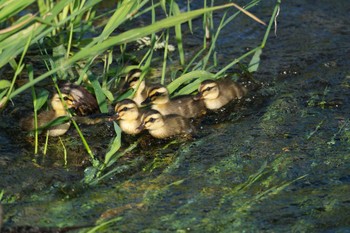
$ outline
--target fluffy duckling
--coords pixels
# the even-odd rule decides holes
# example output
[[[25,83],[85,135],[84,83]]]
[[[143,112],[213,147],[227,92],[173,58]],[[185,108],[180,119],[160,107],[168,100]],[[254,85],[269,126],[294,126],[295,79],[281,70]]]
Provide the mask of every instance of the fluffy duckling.
[[[60,117],[68,115],[68,113],[65,107],[58,94],[55,94],[52,99],[51,101],[51,105],[52,109],[48,111],[41,112],[37,117],[38,124],[38,128],[40,128],[44,127],[50,122]],[[69,121],[67,122],[59,125],[53,126],[48,129],[50,137],[51,136],[60,136],[66,133],[68,130],[70,126],[71,122]],[[25,118],[20,121],[20,125],[24,130],[29,131],[35,130],[34,125],[34,120],[33,115],[29,117]],[[71,97],[65,94],[62,94],[63,100],[65,101],[68,108],[72,106],[72,101]]]
[[[139,107],[143,104],[140,104],[147,98],[147,94],[148,86],[145,81],[146,80],[141,80],[140,82],[141,73],[142,75],[142,70],[140,69],[132,69],[127,75],[125,79],[127,79],[124,81],[126,81],[123,87],[124,90],[127,89],[131,88],[135,90],[137,87],[137,89],[132,99]]]
[[[154,110],[150,110],[143,115],[141,120],[142,122],[138,129],[143,130],[141,129],[146,128],[153,137],[161,139],[168,138],[176,135],[183,134],[190,134],[194,132],[193,126],[190,124],[189,120],[181,116],[175,114],[163,116],[158,111]]]
[[[134,135],[140,133],[142,129],[138,128],[140,126],[141,122],[141,117],[143,113],[138,107],[135,101],[134,101],[130,99],[124,99],[116,104],[115,108],[116,116],[115,116],[119,123],[119,125],[123,132],[127,134],[132,134]]]
[[[218,109],[222,107],[231,101],[236,99],[240,99],[247,94],[248,90],[243,86],[235,82],[228,78],[225,78],[217,80],[206,80],[201,83],[197,92],[199,92],[195,99],[203,99],[204,102],[207,109],[214,110]]]
[[[161,85],[156,85],[149,89],[147,99],[142,103],[145,104],[150,103],[152,104],[151,108],[158,111],[163,115],[177,114],[186,118],[194,118],[200,116],[204,114],[206,109],[204,103],[201,99],[195,99],[194,96],[188,95],[180,96],[170,99],[168,90],[165,86]]]
[[[73,100],[72,104],[72,108],[73,108],[75,113],[79,116],[84,116],[92,114],[99,113],[99,106],[95,97],[83,87],[75,84],[69,83],[64,83],[60,88],[60,89],[62,93],[70,96]]]

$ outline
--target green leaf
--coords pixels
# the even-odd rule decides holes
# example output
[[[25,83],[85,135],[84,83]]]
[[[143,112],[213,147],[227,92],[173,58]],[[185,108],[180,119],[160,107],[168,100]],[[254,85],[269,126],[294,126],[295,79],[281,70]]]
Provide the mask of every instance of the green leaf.
[[[11,82],[7,80],[0,80],[0,89],[5,89],[11,86]]]
[[[2,22],[15,15],[22,10],[34,2],[36,0],[23,0],[19,1],[15,0],[8,0],[4,1],[1,1],[0,8],[0,22]]]
[[[41,109],[44,104],[45,104],[47,100],[49,95],[49,91],[48,91],[45,89],[38,89],[40,90],[36,90],[36,100],[34,105],[34,109],[37,111]]]
[[[89,183],[94,180],[95,177],[98,171],[99,171],[97,167],[93,166],[89,167],[87,167],[84,171],[84,181],[85,183]]]
[[[135,6],[138,6],[137,1],[122,1],[122,2],[121,6],[117,9],[109,20],[104,29],[98,38],[95,38],[100,42],[106,39],[111,33],[125,21],[128,19],[128,14],[135,10]]]
[[[183,65],[185,64],[185,59],[183,45],[182,35],[181,24],[177,24],[176,26],[175,24],[175,35],[177,43],[180,59],[180,64]],[[181,14],[180,10],[177,3],[176,5],[175,1],[173,4],[173,9],[174,16],[177,16]]]
[[[52,68],[59,67],[63,68],[59,70],[58,70],[57,74],[59,78],[65,80],[69,71],[68,67],[64,67],[63,65],[65,62],[66,58],[65,56],[67,52],[66,48],[64,44],[59,44],[61,45],[54,46],[52,49],[53,61],[50,56],[50,61]]]
[[[111,159],[114,154],[118,151],[121,145],[121,130],[117,123],[113,122],[116,135],[116,136],[113,141],[108,152],[106,153],[105,158],[104,164],[107,165]]]
[[[118,101],[123,100],[123,99],[132,97],[133,91],[134,90],[130,89],[129,90],[119,95],[116,99]]]
[[[102,88],[102,90],[104,94],[108,99],[109,101],[113,102],[114,101],[114,97],[111,91],[105,88]]]
[[[261,48],[257,50],[253,56],[248,66],[248,70],[249,72],[253,72],[257,71],[260,63],[260,55],[262,54],[262,50]]]
[[[174,95],[178,95],[186,93],[187,94],[191,93],[197,89],[200,82],[206,79],[214,78],[214,74],[211,73],[203,70],[195,70],[197,71],[192,71],[183,75],[176,79],[167,86],[169,93],[172,93],[182,85],[191,82],[196,79],[199,79],[194,82],[190,84],[183,88],[177,93]]]
[[[7,89],[3,91],[0,93],[0,98],[1,102],[0,100],[1,103],[2,99],[6,94],[8,90]],[[1,104],[0,103],[0,105],[1,105]]]
[[[101,86],[96,77],[90,72],[88,72],[88,77],[94,89],[95,94],[100,110],[102,113],[106,113],[108,112],[108,108],[106,100],[106,96],[105,96]]]

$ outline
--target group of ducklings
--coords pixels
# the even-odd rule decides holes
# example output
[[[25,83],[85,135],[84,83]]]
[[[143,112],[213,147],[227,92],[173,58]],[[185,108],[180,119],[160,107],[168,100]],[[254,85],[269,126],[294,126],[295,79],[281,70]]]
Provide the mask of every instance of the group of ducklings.
[[[169,98],[169,93],[166,87],[160,84],[152,85],[147,84],[144,80],[140,80],[141,70],[133,69],[126,77],[126,82],[125,86],[128,88],[137,89],[132,99],[125,99],[115,104],[115,116],[119,123],[120,128],[127,134],[139,134],[143,129],[147,129],[153,137],[162,139],[181,134],[190,134],[194,131],[189,119],[199,117],[205,114],[207,110],[216,110],[222,108],[223,106],[236,99],[241,99],[247,92],[247,88],[227,78],[216,80],[205,80],[199,86],[197,95],[186,95],[173,98]],[[151,104],[151,109],[142,108],[143,106]]]
[[[142,70],[138,69],[133,69],[127,74],[123,89],[132,89],[136,90],[132,99],[125,99],[117,102],[114,109],[115,113],[109,120],[117,120],[122,131],[127,134],[136,135],[146,128],[153,137],[162,139],[181,134],[191,134],[194,129],[190,120],[204,115],[209,110],[214,110],[219,109],[233,100],[240,99],[247,93],[247,88],[227,78],[215,80],[205,80],[199,86],[197,95],[186,95],[173,98],[170,98],[168,90],[165,86],[158,84],[147,84],[141,77]],[[65,84],[61,89],[61,95],[55,94],[52,98],[51,103],[52,111],[43,112],[38,115],[38,128],[42,127],[49,122],[59,117],[68,115],[67,109],[74,109],[77,115],[83,116],[98,112],[98,105],[95,98],[86,90],[79,86],[72,84]],[[71,123],[69,121],[62,124],[49,128],[48,132],[50,136],[59,136],[65,133],[69,128]],[[34,130],[34,118],[21,120],[20,125],[27,130]],[[144,107],[150,105],[150,108]]]

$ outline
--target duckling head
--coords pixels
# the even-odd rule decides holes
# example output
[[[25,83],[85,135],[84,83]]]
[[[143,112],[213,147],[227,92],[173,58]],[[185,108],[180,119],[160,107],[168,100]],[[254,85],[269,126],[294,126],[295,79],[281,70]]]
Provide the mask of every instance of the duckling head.
[[[126,90],[132,88],[132,89],[136,89],[139,86],[139,88],[144,88],[145,84],[145,82],[143,79],[139,85],[141,75],[142,74],[142,70],[137,68],[136,69],[133,69],[126,75],[125,79],[125,83],[123,87],[122,86],[122,90]]]
[[[71,108],[73,106],[74,102],[74,101],[71,96],[62,93],[62,98],[65,103],[65,104],[61,101],[60,95],[56,93],[52,98],[51,102],[51,106],[52,108],[56,113],[56,115],[66,115],[67,112],[66,109],[65,105],[66,104],[67,108]]]
[[[40,132],[44,128],[46,128],[48,123],[60,117],[66,116],[68,113],[66,108],[72,108],[73,101],[69,95],[65,94],[61,94],[63,102],[58,94],[54,94],[51,100],[51,110],[42,112],[38,116],[38,127],[40,128]],[[49,136],[59,136],[64,134],[68,130],[70,125],[70,121],[59,125],[53,126],[49,128]],[[34,121],[33,115],[28,117],[22,118],[19,123],[22,129],[29,131],[35,130]]]
[[[219,97],[220,91],[219,87],[216,81],[212,80],[205,80],[200,84],[198,92],[199,92],[196,99],[215,99]]]
[[[164,121],[163,117],[158,111],[154,110],[149,110],[148,112],[143,115],[141,121],[141,125],[137,128],[140,130],[145,129],[143,128],[150,130],[150,131],[158,129],[164,126]]]
[[[157,85],[153,87],[148,91],[148,96],[145,101],[142,102],[142,105],[149,104],[149,103],[156,104],[167,104],[165,103],[169,102],[169,93],[166,87],[162,85]]]
[[[117,120],[136,120],[139,116],[139,110],[137,105],[133,100],[129,99],[124,99],[116,104],[115,109]]]

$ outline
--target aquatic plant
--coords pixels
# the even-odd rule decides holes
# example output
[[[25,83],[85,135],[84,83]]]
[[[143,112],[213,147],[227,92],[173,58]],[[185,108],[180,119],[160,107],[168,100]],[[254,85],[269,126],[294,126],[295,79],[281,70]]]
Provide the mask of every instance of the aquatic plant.
[[[216,59],[216,42],[222,29],[242,13],[259,23],[264,24],[260,19],[247,11],[257,5],[261,0],[253,0],[245,6],[241,7],[234,3],[228,3],[224,5],[207,7],[206,0],[202,9],[191,10],[189,0],[185,11],[181,10],[178,3],[174,0],[156,2],[147,0],[129,1],[118,1],[113,10],[103,13],[97,10],[102,2],[101,0],[63,0],[58,2],[51,0],[46,1],[40,0],[9,1],[0,0],[0,22],[5,29],[0,30],[0,68],[12,67],[14,74],[11,81],[5,80],[0,80],[0,109],[4,109],[9,100],[14,100],[19,95],[31,87],[35,115],[47,100],[48,95],[35,88],[38,83],[50,78],[59,94],[58,81],[70,81],[90,89],[95,95],[102,113],[108,113],[108,103],[113,103],[116,99],[125,98],[133,94],[129,93],[121,95],[112,91],[118,84],[122,76],[135,66],[129,65],[133,55],[127,49],[129,45],[138,41],[143,37],[150,36],[149,46],[143,46],[142,59],[136,59],[137,66],[144,70],[143,77],[153,66],[155,49],[162,39],[164,50],[160,83],[168,82],[167,88],[173,96],[192,93],[196,90],[200,82],[209,78],[218,78],[224,75],[226,71],[249,56],[253,56],[247,69],[251,72],[257,71],[260,60],[260,55],[266,43],[271,28],[277,17],[280,1],[278,1],[266,30],[262,43],[241,56],[230,61],[225,67],[218,69]],[[119,151],[121,144],[121,132],[119,126],[114,122],[116,137],[112,139],[103,161],[96,158],[79,127],[72,117],[72,121],[89,155],[92,166],[86,169],[84,182],[92,184],[103,178],[113,174],[113,169],[105,173],[106,168],[110,168],[120,157],[137,146],[138,141],[123,151]],[[203,48],[195,54],[190,61],[186,61],[183,45],[182,24],[187,23],[192,31],[192,20],[203,15],[203,25],[205,33],[203,37]],[[175,75],[175,79],[170,82],[165,78],[166,74],[169,48],[171,41],[171,28],[174,28],[177,51],[181,67]],[[39,52],[47,71],[40,74],[27,58],[29,52]],[[212,11],[236,8],[238,10],[230,16],[229,11],[225,12],[216,31],[212,26],[213,22]],[[126,30],[134,20],[151,15],[151,21],[148,25],[135,27]],[[30,80],[23,85],[16,88],[16,79],[23,74],[28,74]],[[99,76],[95,73],[93,67],[103,65],[103,72]],[[38,133],[35,137],[35,153],[38,153]],[[160,20],[157,13],[161,9],[163,16]],[[116,60],[119,67],[113,67]],[[210,44],[207,43],[210,35]]]

